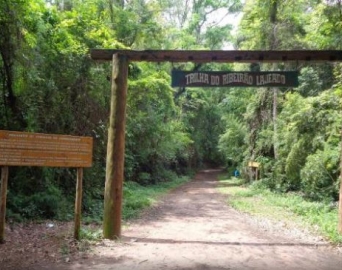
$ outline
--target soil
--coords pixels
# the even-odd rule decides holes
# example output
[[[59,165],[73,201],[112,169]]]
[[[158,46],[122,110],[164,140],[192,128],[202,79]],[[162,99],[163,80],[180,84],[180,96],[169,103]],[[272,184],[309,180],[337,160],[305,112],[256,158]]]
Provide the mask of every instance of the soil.
[[[123,237],[118,241],[102,240],[89,247],[82,247],[71,239],[72,223],[49,223],[21,225],[17,225],[6,230],[6,243],[0,246],[0,269],[53,269],[57,270],[66,269],[74,270],[79,269],[118,269],[122,270],[143,269],[204,270],[239,269],[269,269],[342,270],[342,254],[338,247],[334,247],[325,242],[321,238],[295,228],[290,228],[267,221],[260,220],[234,210],[227,203],[227,198],[216,190],[218,170],[206,170],[198,173],[194,180],[174,190],[162,198],[159,203],[143,213],[140,218],[134,221],[123,228]]]

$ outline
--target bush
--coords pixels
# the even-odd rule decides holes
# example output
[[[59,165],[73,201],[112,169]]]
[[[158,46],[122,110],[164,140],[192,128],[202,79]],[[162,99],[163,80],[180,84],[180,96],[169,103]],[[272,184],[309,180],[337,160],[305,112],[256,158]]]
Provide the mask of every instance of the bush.
[[[308,156],[305,166],[301,171],[302,185],[302,190],[306,196],[310,198],[319,200],[324,199],[336,200],[338,197],[338,177],[339,155],[339,146],[332,149],[328,147],[323,151],[321,150],[316,151],[313,155]]]
[[[11,192],[9,192],[8,201],[8,207],[10,210],[8,213],[8,218],[18,219],[20,215],[20,217],[24,219],[38,219],[45,218],[50,219],[54,218],[61,219],[66,219],[69,212],[72,211],[68,206],[70,205],[65,197],[59,189],[51,184],[44,193],[43,191],[27,196],[20,194],[15,195]],[[70,208],[74,205],[72,204]]]

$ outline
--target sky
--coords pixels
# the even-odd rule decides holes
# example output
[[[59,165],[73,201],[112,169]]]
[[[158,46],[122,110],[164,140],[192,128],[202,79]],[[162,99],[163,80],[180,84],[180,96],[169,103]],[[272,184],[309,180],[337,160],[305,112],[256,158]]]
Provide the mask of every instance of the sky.
[[[210,25],[212,23],[216,22],[220,22],[219,25],[223,25],[230,24],[233,26],[233,31],[232,35],[234,35],[235,34],[239,24],[243,15],[243,13],[241,12],[234,14],[230,14],[226,15],[227,10],[222,8],[217,11],[209,16],[209,20],[208,24]],[[229,43],[225,45],[223,49],[226,50],[234,50],[234,48],[232,44]]]

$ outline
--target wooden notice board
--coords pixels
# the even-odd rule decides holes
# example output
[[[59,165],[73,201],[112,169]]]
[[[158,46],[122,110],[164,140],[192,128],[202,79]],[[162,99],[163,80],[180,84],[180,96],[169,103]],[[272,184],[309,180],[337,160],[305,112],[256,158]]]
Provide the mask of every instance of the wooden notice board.
[[[0,130],[0,166],[28,166],[51,167],[91,167],[92,161],[93,138],[89,137],[82,137],[74,136],[36,133],[32,133]]]

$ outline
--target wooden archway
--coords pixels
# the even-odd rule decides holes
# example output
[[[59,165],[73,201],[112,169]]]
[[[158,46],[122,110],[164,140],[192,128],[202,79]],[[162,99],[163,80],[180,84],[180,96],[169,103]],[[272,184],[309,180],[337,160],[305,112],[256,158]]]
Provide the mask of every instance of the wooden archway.
[[[133,61],[162,62],[184,62],[207,63],[211,62],[228,63],[236,62],[241,63],[248,63],[263,62],[267,63],[278,62],[288,62],[292,61],[303,62],[342,62],[342,50],[305,50],[283,51],[218,51],[196,50],[179,51],[177,50],[147,50],[143,51],[125,50],[99,49],[91,49],[91,56],[93,60],[102,61],[112,61],[112,76],[110,118],[109,125],[107,151],[106,174],[104,216],[103,227],[104,237],[108,239],[113,239],[121,237],[121,227],[124,167],[125,137],[125,125],[126,103],[128,72],[128,62]],[[339,202],[339,220],[338,231],[342,235],[342,157],[340,167],[341,168]]]

